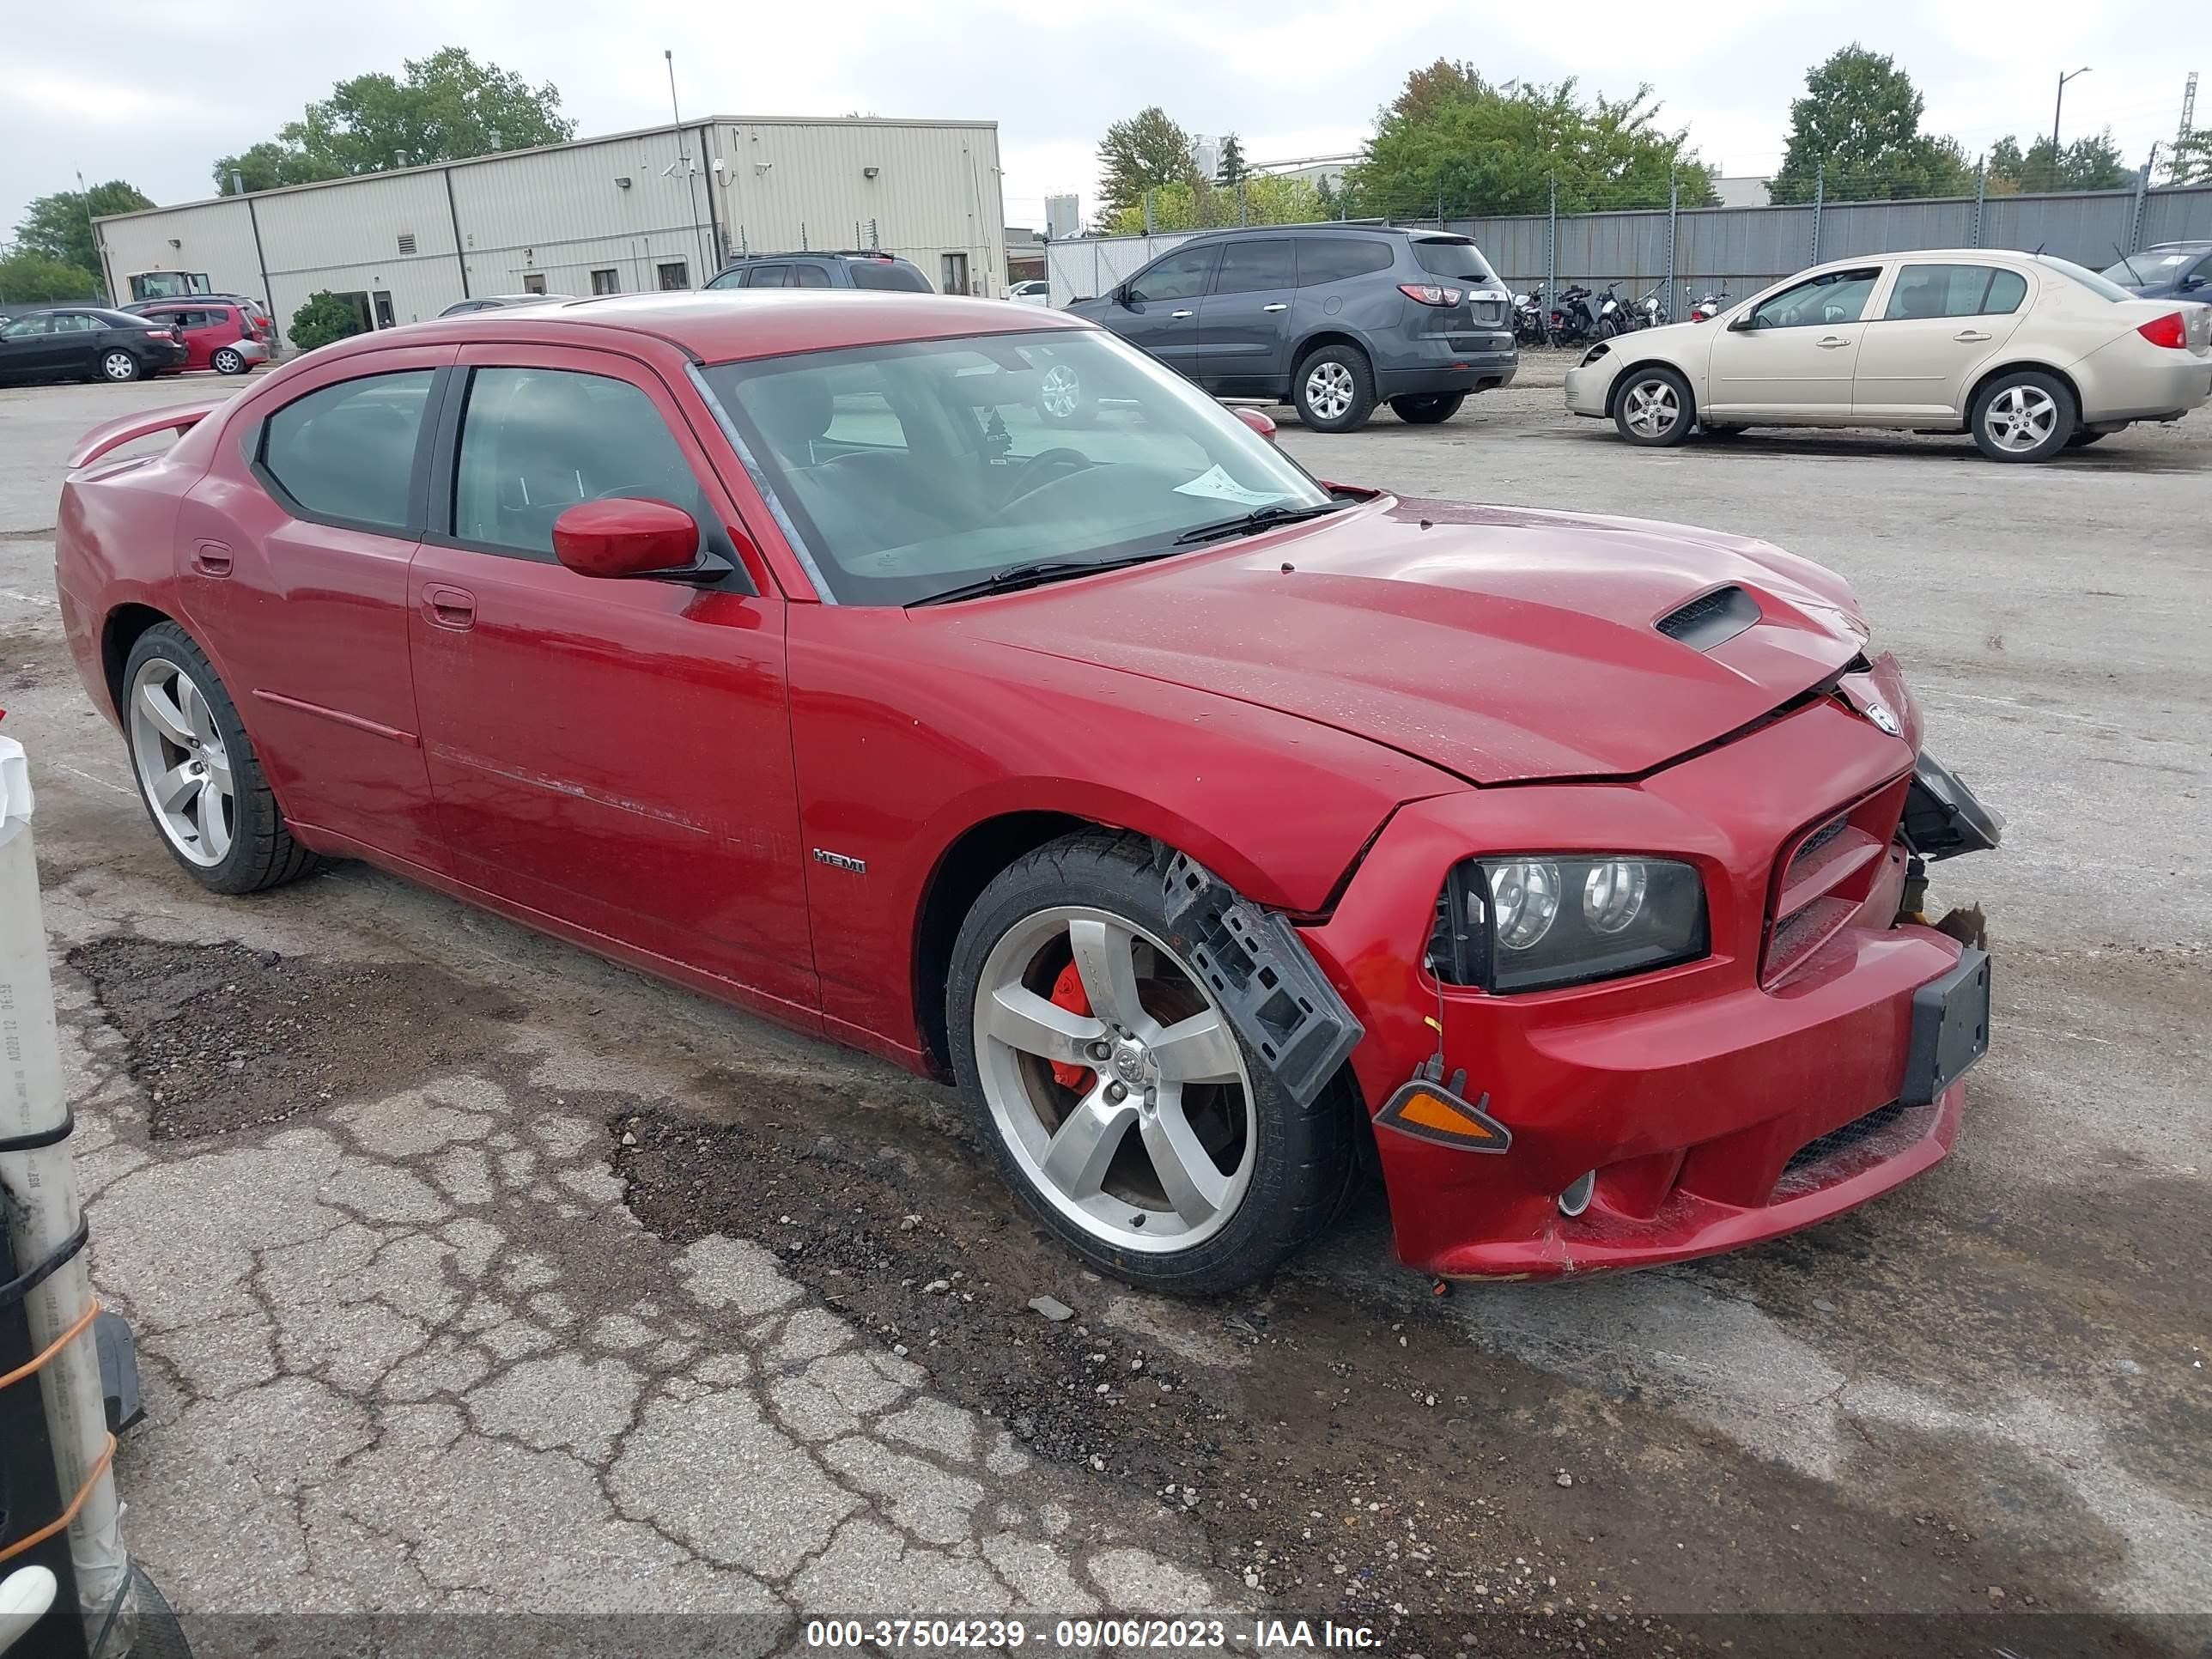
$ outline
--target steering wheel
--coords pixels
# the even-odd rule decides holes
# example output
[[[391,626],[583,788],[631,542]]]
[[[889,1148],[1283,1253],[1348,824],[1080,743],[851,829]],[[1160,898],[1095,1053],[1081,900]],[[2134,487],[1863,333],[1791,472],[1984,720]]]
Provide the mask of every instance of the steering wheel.
[[[1067,447],[1055,447],[1026,458],[1012,478],[1009,492],[1000,504],[1001,511],[1065,473],[1090,469],[1094,464],[1090,458]]]

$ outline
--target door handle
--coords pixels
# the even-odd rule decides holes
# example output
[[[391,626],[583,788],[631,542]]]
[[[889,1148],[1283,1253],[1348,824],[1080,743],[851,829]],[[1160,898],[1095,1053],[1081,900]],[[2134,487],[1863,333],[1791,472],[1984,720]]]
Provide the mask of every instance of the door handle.
[[[1265,305],[1262,308],[1263,312],[1271,313],[1286,311],[1289,307],[1287,302],[1274,302]]]
[[[1178,309],[1170,313],[1171,319],[1181,319],[1191,318],[1195,313],[1190,309]]]
[[[466,631],[474,626],[476,617],[474,596],[465,590],[444,585],[431,585],[423,590],[422,605],[425,616],[432,625],[453,631]]]
[[[233,569],[233,551],[228,546],[217,541],[202,540],[196,543],[194,552],[190,561],[190,568],[198,574],[212,577],[227,577]]]
[[[1967,329],[1959,332],[1953,337],[1955,341],[1964,343],[1973,343],[1984,342],[1991,338],[1990,333],[1973,329]]]
[[[1822,338],[1815,343],[1820,349],[1835,349],[1848,345],[1851,343],[1847,337],[1832,336]]]

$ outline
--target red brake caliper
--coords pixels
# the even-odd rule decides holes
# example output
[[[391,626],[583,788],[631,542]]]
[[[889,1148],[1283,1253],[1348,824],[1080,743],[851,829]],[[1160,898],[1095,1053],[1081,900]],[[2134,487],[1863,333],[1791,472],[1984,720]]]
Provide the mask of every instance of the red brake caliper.
[[[1087,1016],[1092,1012],[1089,1000],[1076,964],[1072,960],[1059,974],[1048,1000],[1053,1004],[1073,1012]],[[1079,1093],[1085,1091],[1089,1079],[1094,1075],[1093,1068],[1069,1062],[1055,1062],[1050,1066],[1057,1081],[1064,1087]]]

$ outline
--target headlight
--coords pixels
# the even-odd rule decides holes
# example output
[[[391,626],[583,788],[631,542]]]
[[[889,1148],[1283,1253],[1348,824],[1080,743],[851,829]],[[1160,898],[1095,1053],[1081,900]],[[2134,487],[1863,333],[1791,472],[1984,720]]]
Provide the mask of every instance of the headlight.
[[[1577,858],[1527,857],[1471,860],[1454,867],[1442,897],[1430,954],[1431,969],[1446,981],[1498,993],[1524,991],[1595,981],[1702,957],[1710,948],[1703,883],[1692,866],[1677,860],[1605,856]]]

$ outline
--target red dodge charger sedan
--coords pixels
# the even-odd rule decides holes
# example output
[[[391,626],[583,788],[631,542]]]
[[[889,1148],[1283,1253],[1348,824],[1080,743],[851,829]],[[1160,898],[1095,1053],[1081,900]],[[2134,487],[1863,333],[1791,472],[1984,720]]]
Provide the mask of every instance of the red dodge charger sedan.
[[[186,872],[225,894],[290,881],[326,857],[360,858],[786,1023],[957,1082],[987,1152],[1042,1223],[1096,1267],[1139,1285],[1203,1293],[1261,1277],[1330,1219],[1364,1163],[1380,1164],[1403,1261],[1438,1275],[1534,1276],[1669,1261],[1761,1239],[1839,1213],[1930,1166],[1956,1135],[1962,1072],[1986,1045],[1987,958],[1922,920],[1928,860],[1995,844],[1996,820],[1921,747],[1917,706],[1839,578],[1760,541],[1648,522],[1416,501],[1313,479],[1243,417],[1079,319],[990,301],[795,292],[602,299],[386,331],[308,354],[227,403],[116,421],[79,446],[59,514],[58,586],[70,641],[89,693],[120,725],[152,823]],[[1036,388],[1061,363],[1103,399],[1089,426],[1047,425]],[[163,429],[183,434],[158,458],[100,458]]]

